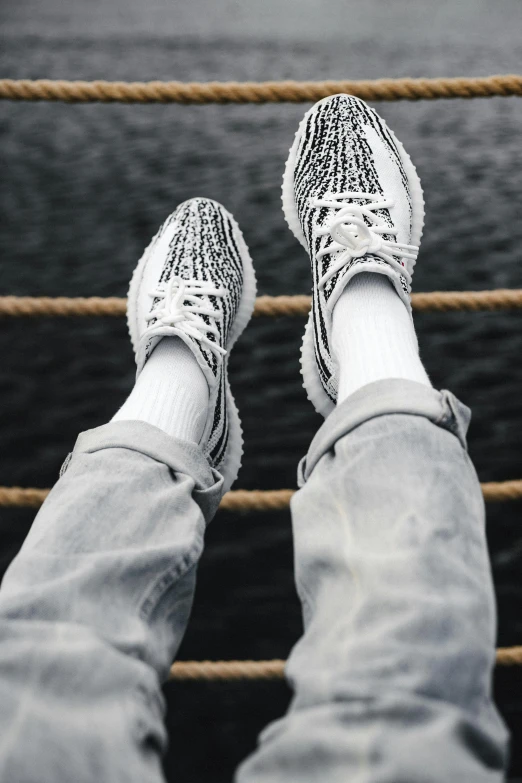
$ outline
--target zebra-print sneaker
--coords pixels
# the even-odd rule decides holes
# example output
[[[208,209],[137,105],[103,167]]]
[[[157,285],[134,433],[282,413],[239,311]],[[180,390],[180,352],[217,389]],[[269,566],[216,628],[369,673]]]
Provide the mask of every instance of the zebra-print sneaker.
[[[129,289],[127,313],[129,330],[136,357],[138,376],[157,344],[164,336],[179,336],[192,351],[204,373],[210,389],[208,417],[200,444],[210,465],[223,475],[226,492],[235,480],[240,467],[243,448],[242,430],[238,413],[230,388],[227,373],[228,357],[230,350],[250,319],[255,302],[256,284],[252,261],[238,225],[233,218],[220,204],[208,199],[197,198],[182,203],[164,223],[145,251],[133,275]]]
[[[307,112],[298,129],[285,169],[282,192],[283,209],[289,228],[310,254],[313,280],[313,304],[303,340],[301,363],[305,389],[316,410],[326,417],[335,407],[338,385],[338,371],[330,346],[333,307],[350,279],[359,272],[373,272],[387,275],[411,314],[411,279],[421,237],[424,219],[423,196],[419,178],[407,153],[377,113],[354,96],[339,94],[320,101]]]

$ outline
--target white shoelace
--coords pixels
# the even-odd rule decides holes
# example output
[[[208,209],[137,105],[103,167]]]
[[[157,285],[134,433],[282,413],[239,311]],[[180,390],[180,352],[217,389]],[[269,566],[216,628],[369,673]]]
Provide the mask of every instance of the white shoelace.
[[[157,321],[146,328],[145,334],[154,332],[158,325],[175,327],[204,345],[218,358],[226,355],[227,351],[216,342],[210,339],[208,335],[213,335],[219,339],[219,332],[215,324],[207,323],[202,316],[207,316],[215,322],[222,320],[222,314],[201,301],[203,296],[223,297],[227,290],[223,287],[218,288],[209,281],[187,280],[174,276],[165,285],[149,293],[149,297],[160,300],[146,317],[147,322]]]
[[[336,210],[337,214],[331,224],[327,227],[315,226],[316,235],[322,236],[331,235],[332,243],[318,252],[317,258],[344,250],[319,281],[319,288],[323,289],[327,282],[351,260],[365,255],[369,253],[378,256],[404,277],[410,286],[412,276],[408,268],[394,257],[415,261],[418,253],[418,247],[383,239],[383,234],[396,236],[398,229],[388,226],[383,217],[374,213],[378,210],[394,207],[394,202],[377,194],[358,192],[343,192],[339,193],[328,193],[322,198],[311,198],[310,205],[316,208],[325,208]],[[344,199],[371,201],[369,204],[345,203]],[[364,218],[371,222],[369,226]]]

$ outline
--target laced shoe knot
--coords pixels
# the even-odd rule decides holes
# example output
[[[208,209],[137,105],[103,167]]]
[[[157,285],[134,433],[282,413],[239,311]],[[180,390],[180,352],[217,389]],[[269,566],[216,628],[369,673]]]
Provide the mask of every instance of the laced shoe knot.
[[[389,264],[391,268],[403,275],[409,286],[411,282],[411,273],[405,264],[406,260],[415,262],[419,247],[396,242],[391,239],[385,239],[383,235],[396,237],[397,229],[393,226],[389,226],[379,212],[393,208],[393,201],[378,194],[358,192],[343,192],[341,193],[327,193],[321,198],[310,198],[309,205],[316,209],[327,208],[333,212],[333,218],[325,225],[315,225],[314,230],[317,236],[330,236],[331,242],[317,252],[317,259],[341,251],[338,258],[330,264],[318,284],[320,289],[351,260],[362,257],[367,254],[374,254]]]
[[[330,227],[329,231],[333,241],[349,250],[352,258],[362,257],[368,253],[379,253],[383,247],[383,242],[382,237],[376,234],[365,223],[356,222],[349,215],[350,223],[345,223],[346,216],[340,212],[337,218]]]
[[[223,317],[221,312],[211,307],[205,299],[211,296],[222,298],[228,293],[224,286],[216,287],[212,282],[181,278],[177,276],[172,276],[167,283],[150,292],[149,296],[158,302],[146,317],[148,325],[146,332],[153,334],[159,326],[176,328],[206,347],[219,359],[228,353],[218,342],[219,332],[216,325],[216,321],[221,321]]]

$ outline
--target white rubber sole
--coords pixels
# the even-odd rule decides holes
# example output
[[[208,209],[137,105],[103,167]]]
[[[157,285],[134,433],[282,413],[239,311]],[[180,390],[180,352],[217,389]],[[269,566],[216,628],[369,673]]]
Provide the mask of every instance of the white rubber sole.
[[[228,338],[226,347],[229,352],[248,324],[252,315],[256,300],[257,286],[255,272],[251,257],[239,226],[231,214],[227,212],[233,227],[234,238],[239,249],[243,267],[243,289],[238,311]],[[243,451],[243,432],[238,410],[230,386],[228,378],[228,369],[226,365],[226,399],[229,428],[228,444],[220,472],[224,479],[224,491],[227,492],[235,481],[241,466]],[[136,304],[143,272],[148,259],[148,247],[134,270],[131,280],[128,293],[127,318],[128,329],[134,351],[136,355],[140,336],[137,332]]]
[[[319,106],[337,96],[329,96],[317,102],[306,114],[301,121],[290,149],[283,176],[282,189],[282,206],[285,219],[291,231],[308,253],[308,246],[298,216],[294,190],[294,175],[297,152],[303,132],[309,117]],[[320,379],[315,356],[312,316],[310,311],[303,338],[301,349],[301,371],[303,379],[303,386],[316,411],[326,418],[335,409],[335,404],[325,392]],[[412,233],[411,244],[418,246],[422,236],[424,221],[424,198],[419,176],[408,154],[399,140],[383,121],[397,147],[408,181],[412,198]],[[371,271],[370,266],[366,266],[364,271]],[[383,273],[377,267],[374,271]]]

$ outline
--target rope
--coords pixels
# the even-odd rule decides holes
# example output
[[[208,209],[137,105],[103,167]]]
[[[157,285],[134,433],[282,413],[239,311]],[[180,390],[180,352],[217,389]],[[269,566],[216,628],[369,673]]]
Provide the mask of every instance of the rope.
[[[498,289],[496,290],[418,293],[412,295],[412,303],[413,309],[419,312],[438,311],[438,312],[459,311],[477,312],[482,310],[489,311],[513,309],[522,309],[522,289]]]
[[[284,489],[263,491],[259,490],[235,490],[225,494],[220,504],[220,510],[236,512],[263,511],[274,511],[287,509],[295,490]],[[41,506],[51,489],[24,488],[0,486],[0,507],[37,507]]]
[[[104,298],[100,297],[78,298],[60,297],[34,297],[0,296],[0,316],[26,317],[47,316],[67,317],[72,316],[124,316],[126,312],[126,299],[113,297]],[[257,298],[254,312],[254,316],[263,316],[276,317],[283,315],[297,316],[307,314],[310,308],[310,296],[282,296],[276,297],[262,296]]]
[[[260,511],[274,511],[283,510],[289,508],[291,498],[296,490],[285,489],[280,490],[234,490],[225,494],[220,504],[220,510],[237,512]]]
[[[126,311],[126,300],[122,298],[110,297],[71,298],[67,297],[34,297],[0,296],[0,316],[23,317],[49,316],[58,317],[83,316],[124,316]],[[435,312],[466,311],[471,312],[516,309],[522,309],[522,289],[499,289],[495,290],[417,293],[412,295],[412,306],[416,312]],[[311,298],[305,295],[293,296],[262,296],[257,298],[254,313],[255,317],[307,316],[310,308]]]
[[[170,670],[169,680],[181,681],[217,681],[250,680],[280,680],[284,678],[284,669],[286,661],[278,659],[258,661],[247,660],[243,661],[187,661],[174,663]],[[496,666],[515,666],[522,665],[522,646],[505,648],[498,648],[496,652]]]
[[[225,494],[220,504],[220,510],[235,512],[274,511],[287,509],[295,490],[287,489],[279,490],[234,490]],[[0,486],[0,507],[40,507],[51,490],[45,489]],[[504,502],[522,499],[522,480],[482,483],[481,487],[486,502]]]
[[[263,661],[187,661],[174,663],[170,670],[169,680],[204,680],[209,681],[222,680],[277,680],[283,678],[285,661],[276,659]]]
[[[6,79],[0,80],[0,99],[42,101],[150,103],[174,103],[191,104],[222,103],[313,102],[327,96],[341,92],[348,93],[370,101],[380,101],[484,97],[522,95],[522,75],[497,75],[488,77],[426,78],[408,78],[355,81],[342,80],[338,81],[300,82],[295,81],[186,83],[177,81],[125,82],[47,80],[18,80]]]
[[[512,481],[482,483],[481,487],[485,502],[504,502],[522,499],[522,480],[510,480]]]
[[[51,490],[48,489],[22,488],[14,486],[12,487],[0,487],[0,506],[7,507],[40,507]]]
[[[122,316],[126,314],[126,300],[114,297],[103,298],[99,297],[91,297],[87,298],[81,297],[74,298],[62,297],[33,297],[1,296],[0,301],[0,316],[24,317],[29,316],[58,316],[62,317],[77,316]]]
[[[496,664],[499,666],[515,666],[522,665],[522,646],[513,646],[515,647],[498,648],[496,652]]]

